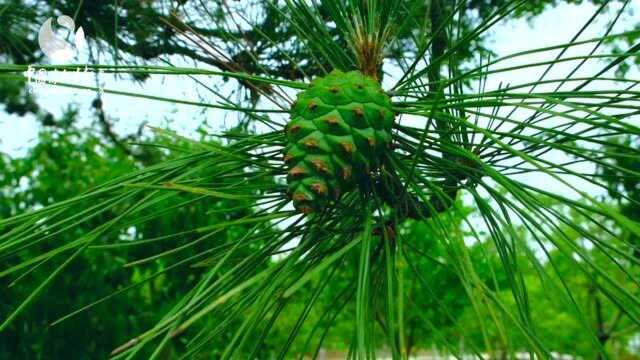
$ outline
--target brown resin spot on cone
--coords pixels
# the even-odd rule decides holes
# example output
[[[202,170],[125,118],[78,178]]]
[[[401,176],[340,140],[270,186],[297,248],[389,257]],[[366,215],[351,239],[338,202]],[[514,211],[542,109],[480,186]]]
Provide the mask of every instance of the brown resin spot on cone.
[[[324,173],[327,173],[328,171],[328,167],[326,163],[322,160],[318,159],[315,159],[310,162],[313,164],[317,171]]]
[[[316,109],[318,105],[317,104],[316,102],[312,101],[311,101],[308,106],[308,108],[312,111]]]
[[[330,125],[337,125],[338,123],[338,119],[334,116],[330,116],[325,119],[325,122]]]
[[[302,202],[307,201],[309,200],[305,194],[303,193],[297,192],[293,195],[292,199],[296,202]]]
[[[371,137],[372,138],[369,138],[367,139],[368,143],[371,147],[374,147],[376,143],[375,139]]]
[[[383,109],[379,109],[378,113],[379,113],[380,118],[383,119],[385,118],[385,113]]]
[[[338,87],[334,86],[329,89],[330,92],[336,94],[334,93],[338,93],[339,89]]]
[[[296,166],[290,170],[289,171],[289,175],[296,177],[306,175],[306,174],[305,170],[301,167]]]
[[[352,154],[354,151],[354,147],[352,143],[346,142],[341,142],[340,144],[345,152],[349,154]]]
[[[346,180],[350,179],[352,175],[352,171],[351,168],[347,167],[344,167],[342,170],[342,176],[344,180]]]
[[[297,210],[304,214],[310,214],[314,212],[314,209],[311,207],[307,205],[297,206]]]
[[[287,163],[289,162],[294,158],[288,154],[286,154],[283,158],[284,162]]]
[[[318,147],[318,142],[316,139],[310,138],[306,140],[305,139],[304,144],[307,148],[314,149]]]
[[[288,132],[291,134],[296,134],[301,128],[301,126],[299,125],[293,125],[289,127]]]
[[[327,194],[327,188],[323,183],[319,182],[318,182],[310,185],[310,188],[316,193],[323,196]]]
[[[353,109],[353,113],[358,117],[362,117],[364,116],[364,112],[362,108],[361,107],[357,107]]]

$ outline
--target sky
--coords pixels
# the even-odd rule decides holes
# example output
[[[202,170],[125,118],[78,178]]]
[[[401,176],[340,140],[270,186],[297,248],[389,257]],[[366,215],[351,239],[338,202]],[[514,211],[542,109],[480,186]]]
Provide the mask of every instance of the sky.
[[[103,97],[104,108],[108,117],[115,119],[115,131],[121,134],[136,132],[141,123],[162,127],[166,126],[185,136],[195,136],[195,129],[205,120],[213,130],[224,129],[234,122],[233,116],[224,111],[207,109],[190,105],[183,105],[105,93]],[[523,19],[503,21],[493,28],[489,34],[489,47],[497,53],[499,57],[531,49],[551,46],[568,42],[595,12],[596,7],[590,4],[575,5],[563,4],[554,8],[550,8],[532,20]],[[99,80],[104,88],[195,101],[206,100],[212,96],[187,77],[167,76],[154,76],[142,84],[130,82],[126,77],[115,78],[104,74]],[[40,106],[57,116],[72,102],[79,107],[82,123],[88,125],[93,119],[91,103],[95,96],[94,92],[44,84],[31,84]],[[20,117],[2,112],[0,116],[0,151],[13,156],[21,156],[35,144],[39,124],[33,116]],[[496,89],[501,85],[536,81],[544,67],[493,74],[487,80],[486,90]],[[553,59],[558,51],[547,51],[505,61],[498,67],[506,67],[520,64]],[[619,6],[617,2],[602,18],[585,31],[581,39],[589,39],[600,35]],[[95,86],[95,75],[89,74],[53,74],[52,80]],[[632,1],[632,14],[625,14],[613,32],[628,30],[635,24],[633,17],[640,9],[640,2]],[[603,62],[594,60],[586,63],[574,77],[593,74],[603,67]],[[555,66],[547,78],[564,78],[576,63],[566,63]],[[541,186],[557,187],[558,181],[538,176],[529,178],[525,175],[521,180]],[[566,56],[588,53],[590,44],[570,49]],[[587,184],[583,184],[589,192],[597,194],[604,191]],[[561,155],[549,154],[554,161],[562,161]],[[521,118],[527,114],[515,112],[514,117]],[[629,76],[637,79],[637,71],[632,71]],[[539,88],[539,90],[551,90],[549,86]],[[205,83],[212,79],[201,78]],[[89,39],[91,34],[85,34]]]
[[[494,27],[490,34],[490,47],[500,56],[511,54],[521,51],[567,42],[595,11],[596,7],[590,4],[576,5],[563,4],[555,8],[548,9],[541,15],[530,21],[524,19],[504,21]],[[177,105],[116,95],[106,94],[103,98],[105,110],[110,117],[117,118],[116,128],[119,133],[135,132],[143,120],[155,126],[171,123],[170,128],[187,135],[191,134],[203,118],[202,109],[191,105]],[[164,77],[156,76],[142,85],[132,83],[125,78],[113,79],[107,75],[101,78],[106,88],[198,101],[199,90],[190,79],[183,77]],[[13,155],[19,155],[33,145],[37,132],[37,123],[33,117],[9,116],[5,113],[1,113],[0,120],[0,151]],[[57,115],[70,103],[76,103],[86,118],[91,118],[90,105],[95,96],[92,92],[84,90],[74,90],[52,85],[34,85],[34,90],[40,104],[47,110]],[[495,87],[500,83],[516,83],[534,79],[538,75],[530,71],[512,73],[490,76],[488,88]],[[62,81],[67,80],[91,86],[95,85],[94,75],[71,77],[67,74],[56,78]],[[207,114],[207,122],[215,128],[228,125],[228,119],[222,114],[209,115],[210,110]],[[605,19],[588,29],[584,38],[597,36],[611,16],[604,16]],[[634,24],[631,16],[624,16],[617,30],[628,29]],[[534,59],[549,60],[555,53],[528,55],[526,62],[530,62]],[[586,72],[592,71],[599,66],[592,63],[585,67]],[[632,2],[635,15],[640,9],[640,2]],[[564,69],[558,66],[560,75]]]

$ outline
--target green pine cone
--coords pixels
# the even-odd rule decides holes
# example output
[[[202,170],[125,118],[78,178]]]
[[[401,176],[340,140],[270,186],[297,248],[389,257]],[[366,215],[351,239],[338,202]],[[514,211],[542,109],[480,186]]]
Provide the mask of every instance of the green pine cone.
[[[360,71],[343,72],[335,70],[325,77],[314,79],[307,90],[298,93],[297,98],[291,109],[291,121],[286,125],[287,142],[284,159],[288,166],[288,191],[297,210],[304,213],[318,211],[330,201],[335,201],[344,193],[354,188],[374,170],[378,167],[385,150],[389,147],[391,140],[391,130],[394,118],[390,99],[375,80],[365,76]]]

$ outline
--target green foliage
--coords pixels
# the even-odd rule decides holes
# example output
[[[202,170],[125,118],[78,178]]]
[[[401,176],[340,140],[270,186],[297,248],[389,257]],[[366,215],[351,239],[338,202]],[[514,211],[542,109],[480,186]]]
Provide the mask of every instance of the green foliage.
[[[638,354],[631,353],[628,345],[630,338],[636,334],[637,326],[633,317],[625,309],[607,297],[614,289],[608,285],[594,272],[586,272],[580,267],[583,261],[575,261],[575,253],[568,247],[551,251],[542,267],[538,268],[527,266],[521,268],[531,300],[531,315],[539,330],[537,336],[557,352],[588,358],[597,358],[602,351],[613,359],[636,359]],[[469,336],[465,340],[478,346],[483,340],[483,332],[488,333],[495,357],[526,346],[527,339],[521,336],[516,324],[506,320],[504,330],[491,326],[487,329],[480,329],[472,319],[475,314],[467,308],[460,321],[470,329]],[[596,248],[587,248],[586,255],[590,261],[606,269],[607,275],[615,278],[616,284],[634,292],[636,288],[635,280],[640,274],[637,267],[628,263],[623,263],[623,268],[612,267],[608,255]],[[578,233],[564,226],[553,236],[562,237],[569,235],[572,242],[584,247],[584,241]],[[504,290],[498,294],[508,307],[515,310],[516,306],[508,291]],[[599,227],[590,226],[589,230],[614,243],[614,239]],[[585,223],[585,219],[575,212],[572,217],[575,223]],[[509,334],[507,342],[502,342],[500,331]],[[573,257],[567,257],[562,253],[568,249]],[[524,265],[529,262],[524,258],[520,260]]]
[[[193,286],[203,272],[203,268],[174,267],[172,262],[163,260],[152,261],[170,249],[176,256],[193,257],[213,247],[239,237],[247,228],[242,226],[231,226],[199,244],[188,242],[199,238],[193,229],[244,216],[246,211],[220,211],[237,207],[241,201],[209,199],[195,203],[190,196],[178,196],[171,201],[158,201],[146,210],[150,213],[164,212],[161,216],[140,224],[132,223],[99,239],[71,264],[67,272],[58,277],[34,304],[34,311],[7,330],[9,336],[2,336],[0,342],[0,358],[94,358],[98,354],[107,354],[133,336],[161,319],[161,314],[169,310],[182,294]],[[71,196],[83,193],[112,179],[138,170],[142,165],[116,147],[105,142],[87,129],[77,128],[74,123],[77,113],[71,109],[55,123],[68,126],[42,129],[37,144],[25,157],[13,158],[6,156],[0,157],[1,181],[0,214],[6,218],[68,200]],[[3,272],[2,276],[7,279],[8,272],[14,275],[9,287],[2,286],[0,312],[5,314],[12,310],[13,299],[26,297],[31,291],[29,282],[42,282],[51,273],[51,261],[38,258],[38,254],[49,251],[52,246],[35,239],[34,246],[12,259],[2,258],[3,271],[23,261],[36,260],[34,269]],[[53,234],[51,244],[67,244],[111,217],[108,211],[92,218],[71,232]],[[72,321],[54,322],[69,313],[97,301],[90,311],[80,311]],[[172,157],[159,150],[147,147],[148,157],[165,160]],[[156,142],[184,150],[187,144],[157,137]],[[184,345],[176,343],[169,353],[180,352]],[[92,203],[78,202],[79,207],[90,208]],[[166,209],[175,208],[176,203],[183,205],[169,213]],[[119,207],[131,206],[124,201]],[[170,232],[175,232],[177,236],[166,236]],[[224,336],[216,340],[222,345]],[[131,266],[133,262],[147,265]],[[74,213],[65,211],[64,217]],[[109,301],[100,301],[109,296]]]
[[[344,3],[291,1],[272,4],[292,43],[260,30],[261,21],[241,16],[242,26],[224,4],[208,18],[231,20],[214,22],[224,35],[178,23],[143,28],[133,38],[169,49],[175,35],[223,36],[222,48],[210,44],[217,54],[242,49],[245,63],[259,42],[284,52],[304,48],[290,64],[301,76],[275,74],[261,68],[278,70],[278,64],[254,60],[252,71],[216,62],[217,70],[172,66],[90,65],[89,70],[142,77],[158,75],[214,79],[219,86],[231,78],[252,91],[252,97],[236,102],[214,88],[204,86],[213,96],[204,103],[116,91],[121,95],[196,105],[236,113],[265,128],[254,133],[237,130],[219,135],[220,141],[190,140],[174,135],[152,140],[160,155],[139,168],[137,164],[119,174],[102,170],[76,185],[84,167],[57,163],[79,155],[78,164],[92,158],[74,150],[53,151],[41,160],[47,167],[49,184],[60,170],[76,174],[59,188],[78,188],[80,196],[51,198],[33,183],[33,192],[40,197],[30,212],[11,201],[0,224],[1,277],[20,280],[20,291],[4,311],[0,331],[20,333],[20,324],[51,289],[80,265],[105,264],[94,272],[105,277],[120,273],[138,293],[135,305],[152,306],[159,295],[162,304],[131,340],[113,350],[113,358],[210,355],[216,358],[285,358],[313,354],[326,345],[347,349],[349,358],[374,358],[385,348],[393,358],[407,358],[414,349],[437,345],[456,355],[489,353],[493,357],[511,357],[523,350],[538,358],[550,358],[553,350],[570,351],[570,337],[556,336],[558,321],[568,333],[581,331],[575,351],[584,355],[607,357],[640,326],[640,301],[635,238],[640,235],[640,224],[631,209],[637,204],[637,97],[633,89],[638,80],[609,77],[607,73],[638,54],[638,43],[621,52],[603,52],[600,45],[628,38],[628,32],[581,39],[582,28],[569,42],[489,60],[469,51],[496,22],[532,12],[545,2],[502,1],[478,18],[467,4],[432,0],[426,8],[422,2],[348,0]],[[384,74],[396,119],[391,130],[393,149],[381,154],[380,167],[358,186],[321,211],[306,215],[292,210],[285,182],[287,166],[281,157],[289,143],[284,127],[289,120],[290,92],[309,89],[310,72],[355,69],[377,76],[389,53],[400,72]],[[487,88],[487,78],[509,72],[542,70],[537,81]],[[60,318],[60,325],[92,314],[108,302],[98,301]],[[20,80],[26,65],[0,65],[0,77]],[[77,7],[119,22],[115,5],[100,7]],[[571,65],[566,77],[548,78],[552,69],[565,62]],[[600,63],[601,70],[577,77],[586,61]],[[118,263],[95,254],[114,254],[124,258],[125,270],[108,266]],[[114,300],[127,288],[111,287],[103,300]],[[132,10],[157,14],[143,3],[126,4]],[[530,57],[553,52],[553,60],[536,64]],[[609,198],[594,196],[587,188],[609,189]],[[251,42],[237,41],[234,31],[256,36]],[[74,66],[36,65],[35,69],[66,69]],[[574,167],[577,163],[600,169],[598,174]],[[627,336],[614,333],[620,323],[629,330]],[[592,24],[603,12],[602,6],[582,29]],[[115,25],[104,39],[116,39]],[[612,140],[623,133],[630,141]],[[475,57],[463,63],[462,53]],[[408,55],[391,49],[410,49]],[[38,180],[40,173],[25,172]],[[464,339],[467,349],[456,346]],[[503,65],[517,59],[518,65]]]

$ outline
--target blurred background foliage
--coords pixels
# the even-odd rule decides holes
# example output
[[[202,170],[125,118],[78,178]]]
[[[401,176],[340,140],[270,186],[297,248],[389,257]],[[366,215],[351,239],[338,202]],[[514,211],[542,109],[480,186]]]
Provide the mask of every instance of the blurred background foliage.
[[[124,239],[146,241],[144,246],[119,247],[111,252],[106,238],[98,242],[69,268],[0,339],[0,359],[95,359],[97,354],[106,354],[159,321],[161,316],[177,302],[179,294],[191,288],[198,277],[198,268],[183,268],[163,275],[166,265],[161,259],[134,267],[128,266],[131,259],[143,259],[192,240],[189,230],[244,216],[234,210],[238,200],[202,199],[155,220],[131,226],[130,230],[117,235]],[[318,73],[304,44],[296,41],[296,34],[270,1],[251,1],[251,9],[263,19],[259,27],[228,32],[228,26],[215,26],[225,22],[224,1],[212,1],[205,13],[197,1],[77,1],[3,0],[0,4],[0,58],[6,63],[29,64],[43,61],[35,36],[40,23],[57,13],[72,14],[90,36],[90,50],[94,61],[140,64],[174,54],[224,70],[247,72],[294,80]],[[120,175],[177,155],[190,144],[160,135],[122,138],[111,130],[110,119],[97,115],[90,129],[77,124],[77,105],[70,105],[59,119],[42,109],[21,80],[0,80],[0,100],[7,114],[36,115],[41,125],[37,143],[25,156],[14,157],[0,153],[0,217],[5,218],[68,199]],[[599,280],[594,275],[577,271],[565,257],[550,253],[544,268],[533,268],[522,250],[522,274],[530,293],[532,318],[544,325],[539,337],[557,352],[598,359],[601,346],[615,359],[638,359],[639,351],[629,344],[638,343],[638,327],[592,285]],[[416,252],[407,255],[406,267],[418,269],[422,276],[407,282],[407,341],[409,350],[431,349],[435,343],[482,352],[524,346],[527,340],[504,335],[520,333],[514,329],[491,327],[491,322],[478,327],[460,279],[448,268],[450,258],[457,255],[436,240],[429,222],[410,222],[400,229]],[[354,295],[347,283],[353,277],[344,273],[333,279],[318,301],[292,348],[294,353],[303,348],[305,339],[323,336],[325,349],[348,351],[355,311],[342,311],[335,319],[332,315]],[[613,190],[610,205],[620,207],[629,218],[640,222],[640,179],[614,174],[609,166],[599,172]],[[506,286],[506,274],[500,272],[499,257],[487,243],[470,243],[472,260],[487,287],[498,290]],[[278,345],[287,341],[289,329],[294,326],[305,305],[301,303],[281,316],[259,357],[270,358]],[[190,28],[208,40],[228,45],[226,58],[210,56],[178,36],[175,29]],[[26,297],[32,288],[18,278],[7,284],[5,276],[0,287],[0,315],[10,312],[11,299]],[[468,23],[460,24],[465,32],[495,8],[505,5],[506,0],[470,0]],[[246,228],[235,226],[223,229],[217,236],[185,250],[193,255],[242,236]],[[529,0],[512,16],[533,17],[563,0]],[[52,322],[74,310],[119,291],[123,292],[68,321],[51,326]],[[407,16],[414,16],[420,27],[427,27],[424,1],[406,1]],[[619,168],[640,170],[640,158],[620,153],[610,158]],[[463,244],[466,232],[462,215],[456,212],[446,224]],[[579,315],[600,341],[594,344],[566,302],[575,302],[589,311]],[[481,36],[457,56],[464,60],[480,52],[491,53]],[[217,334],[204,358],[215,358],[233,334]],[[390,61],[401,61],[406,54],[418,51],[408,41],[406,48],[391,48],[386,55]],[[567,283],[540,282],[540,273],[558,271]],[[571,286],[575,299],[557,299],[553,286]],[[186,350],[180,339],[166,349],[165,358],[174,358]],[[329,334],[316,333],[315,321],[334,321],[338,323]],[[132,146],[132,141],[163,144],[175,150],[169,152],[150,146]],[[240,83],[248,101],[255,103],[257,95],[255,88]],[[640,139],[622,136],[616,140],[640,150]],[[260,40],[259,31],[287,46],[277,48]],[[154,279],[130,290],[122,286],[152,275]],[[155,212],[173,207],[173,202],[157,202]],[[36,268],[29,276],[42,279],[49,274]],[[102,222],[100,217],[85,224],[86,232]],[[619,273],[619,284],[629,280],[616,269],[605,269],[610,274]],[[483,336],[490,338],[495,349],[484,349]],[[184,237],[163,238],[163,234],[178,233],[184,228]],[[463,333],[467,335],[460,344],[448,342]],[[623,62],[617,74],[622,77],[630,65]],[[504,303],[513,302],[509,290],[504,290]],[[0,258],[0,269],[13,265]],[[193,18],[179,18],[178,13],[195,14]],[[400,33],[400,37],[411,37],[409,28]],[[206,324],[188,329],[197,334]],[[90,105],[100,111],[99,97]],[[23,259],[29,260],[40,252],[35,250]],[[563,2],[580,4],[588,0],[567,0]],[[145,81],[145,76],[133,75],[135,81]],[[185,194],[183,200],[187,203],[195,197]],[[582,215],[575,212],[572,216],[579,223]],[[631,238],[635,235],[619,232],[618,236]],[[470,208],[463,213],[471,217],[475,209]],[[201,141],[213,141],[203,133]],[[626,270],[640,276],[639,269]],[[579,233],[571,240],[580,243]],[[606,0],[589,0],[600,5]],[[611,262],[602,261],[603,266],[611,266]],[[60,239],[64,244],[74,239]],[[596,252],[592,261],[599,262]]]
[[[29,311],[0,338],[0,358],[49,359],[93,359],[95,354],[105,354],[155,323],[178,299],[178,295],[190,288],[199,274],[196,268],[177,269],[164,276],[165,263],[161,260],[150,262],[143,267],[127,267],[128,259],[141,259],[188,242],[187,238],[163,238],[163,234],[180,232],[243,216],[228,210],[238,206],[232,200],[201,200],[154,221],[132,226],[131,231],[119,234],[121,239],[148,240],[145,246],[119,247],[110,252],[107,238],[95,245],[51,286]],[[0,213],[3,218],[64,200],[120,175],[139,169],[143,164],[94,131],[79,128],[74,120],[78,113],[70,106],[62,119],[55,119],[58,126],[42,128],[36,145],[23,157],[0,156]],[[636,359],[628,345],[638,328],[618,308],[595,290],[591,276],[578,271],[564,256],[556,256],[552,253],[544,269],[534,269],[523,254],[521,268],[532,299],[532,316],[545,330],[538,335],[558,352],[590,358],[597,358],[599,346],[603,345],[618,359]],[[414,252],[407,254],[406,273],[412,266],[422,274],[406,284],[407,300],[406,328],[408,347],[411,351],[432,348],[434,343],[447,344],[453,349],[466,348],[484,352],[482,336],[489,336],[496,347],[525,346],[527,340],[518,338],[516,329],[494,329],[491,321],[479,326],[460,280],[448,267],[449,250],[438,242],[430,223],[412,221],[401,229]],[[293,353],[307,347],[303,342],[312,335],[325,337],[324,349],[348,351],[355,311],[344,311],[335,319],[332,314],[345,303],[354,294],[344,292],[352,278],[344,271],[340,277],[334,277],[314,308],[292,348]],[[471,246],[472,261],[483,281],[492,289],[505,288],[503,301],[515,309],[498,256],[489,243],[476,243]],[[595,344],[566,304],[559,300],[549,282],[541,283],[539,273],[558,271],[573,290],[581,309],[593,309],[582,315],[602,344]],[[305,303],[299,303],[282,315],[263,349],[265,358],[287,339],[289,329],[294,326]],[[25,297],[32,287],[18,278],[0,287],[0,313],[7,313],[12,299]],[[96,300],[124,289],[124,285],[154,275],[153,280],[115,296],[70,320],[51,326],[53,321]],[[188,253],[193,254],[240,237],[246,229],[236,226],[226,229],[216,238],[189,248]],[[619,176],[609,186],[625,188],[628,195],[639,200],[640,192],[637,178],[619,184]],[[143,146],[147,163],[167,158],[175,154]],[[465,235],[460,212],[447,225],[462,242]],[[320,321],[337,321],[335,328],[328,334],[314,333],[313,323]],[[178,152],[189,143],[176,144],[174,138],[166,139],[159,135],[149,141],[169,145]],[[231,334],[218,334],[208,355],[216,359],[217,343],[222,349]],[[640,219],[638,208],[619,200],[629,218]],[[178,340],[165,350],[169,359],[185,350]],[[638,168],[638,160],[620,156],[618,166]],[[175,206],[173,202],[157,204],[157,210]],[[448,343],[448,339],[456,339],[465,334],[463,343]],[[351,259],[352,265],[342,264],[356,272],[357,259]],[[49,274],[36,270],[35,276],[43,278]],[[87,223],[85,231],[97,225],[92,221]],[[629,282],[619,273],[619,283]],[[616,274],[616,269],[607,268],[608,273]],[[575,221],[580,221],[580,214],[574,214]],[[461,214],[473,214],[471,208]],[[197,333],[200,326],[189,330]],[[346,301],[337,304],[334,298]],[[26,260],[35,254],[25,254]],[[573,241],[580,241],[578,233]]]
[[[107,354],[118,344],[157,321],[160,315],[178,299],[180,294],[192,287],[200,273],[197,268],[186,268],[173,270],[170,277],[162,275],[168,264],[161,260],[149,262],[148,266],[127,267],[128,259],[141,259],[173,248],[196,238],[193,229],[244,216],[243,211],[232,211],[239,205],[238,201],[200,199],[195,202],[187,195],[177,201],[192,204],[175,209],[175,201],[157,202],[151,211],[156,212],[163,211],[166,215],[143,224],[132,224],[128,231],[116,235],[120,240],[136,242],[136,246],[121,246],[111,250],[109,246],[97,244],[72,266],[39,300],[29,316],[11,328],[0,340],[0,358],[54,358],[58,359],[81,358],[95,358],[95,354]],[[4,218],[21,214],[32,209],[60,202],[119,176],[140,169],[141,163],[88,129],[78,128],[75,121],[78,112],[71,106],[61,119],[56,119],[56,127],[42,127],[36,144],[25,157],[12,158],[6,155],[0,156],[0,215]],[[153,279],[81,314],[76,320],[64,322],[52,327],[48,326],[56,319],[99,298],[124,290],[124,285],[149,277]],[[233,225],[218,233],[217,237],[188,248],[185,255],[192,255],[230,241],[242,235],[247,229]],[[0,312],[5,313],[9,308],[10,300],[29,294],[28,286],[17,279],[0,290]],[[153,147],[144,147],[145,164],[178,155],[188,143],[169,143],[158,136],[153,143],[164,143],[176,149],[173,154]],[[84,223],[83,227],[64,236],[79,236],[104,221],[102,216]],[[34,253],[25,253],[23,260],[34,259],[44,249],[34,249]],[[48,272],[35,270],[28,275],[41,279],[47,276]],[[168,228],[183,235],[167,239]],[[226,337],[220,336],[220,344],[224,343]],[[58,237],[57,241],[74,240]],[[110,239],[102,239],[101,243],[108,243]],[[3,260],[3,268],[10,264]],[[142,239],[145,246],[139,246]]]

